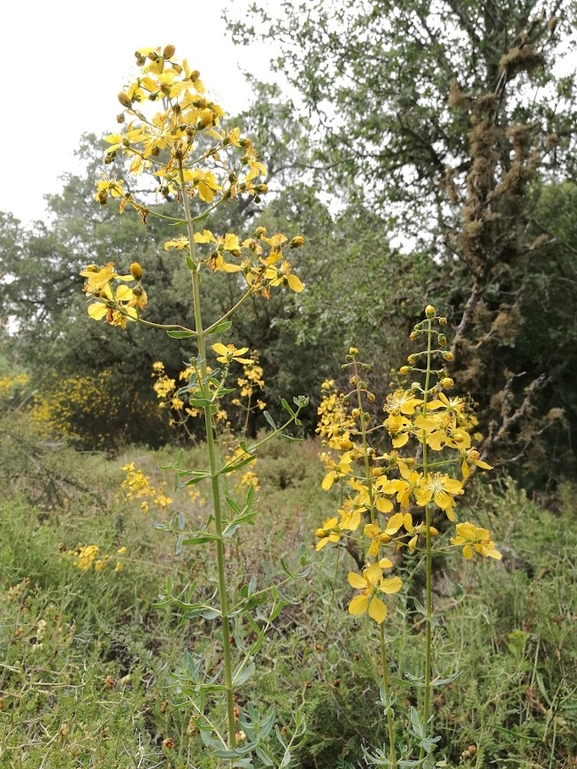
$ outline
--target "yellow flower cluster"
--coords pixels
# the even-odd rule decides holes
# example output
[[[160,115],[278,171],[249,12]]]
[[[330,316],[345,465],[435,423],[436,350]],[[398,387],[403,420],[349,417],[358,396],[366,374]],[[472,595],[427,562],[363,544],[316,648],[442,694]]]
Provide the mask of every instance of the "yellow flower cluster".
[[[206,96],[198,71],[191,69],[187,61],[176,59],[174,46],[169,45],[162,49],[146,48],[136,52],[136,61],[141,73],[118,97],[124,111],[117,118],[123,129],[105,138],[110,145],[105,156],[105,164],[111,164],[119,152],[130,159],[129,174],[149,174],[155,180],[157,194],[165,197],[176,196],[183,204],[188,221],[191,226],[190,201],[194,199],[196,207],[207,206],[198,216],[204,218],[208,210],[243,195],[251,195],[257,200],[269,190],[264,181],[267,173],[250,138],[241,136],[239,128],[224,129],[220,127],[223,110]],[[290,240],[281,233],[267,235],[266,227],[258,227],[252,236],[241,241],[235,233],[216,234],[207,229],[171,239],[165,243],[165,250],[185,251],[189,268],[195,272],[204,267],[211,270],[243,274],[248,293],[269,296],[271,287],[285,286],[296,292],[303,291],[302,282],[293,272],[287,251],[303,246],[304,240],[300,235]],[[114,262],[103,266],[90,265],[80,274],[87,279],[83,290],[94,301],[87,310],[94,319],[125,327],[127,321],[136,321],[148,300],[140,281],[143,269],[137,264],[131,265],[130,274],[123,275],[116,272]],[[110,176],[98,182],[95,198],[104,205],[110,196],[119,200],[121,211],[130,206],[137,210],[144,223],[151,212],[148,205],[135,199],[124,180]],[[133,280],[134,286],[125,285]]]
[[[203,413],[201,409],[185,404],[181,396],[180,390],[195,374],[194,366],[188,366],[181,371],[178,378],[183,384],[179,385],[176,380],[166,375],[163,361],[154,361],[153,366],[152,377],[156,377],[153,388],[160,402],[158,406],[162,409],[170,408],[171,414],[168,424],[180,426],[185,425],[189,418],[202,417]],[[218,412],[219,419],[226,419],[226,412]]]
[[[28,375],[24,373],[14,375],[1,377],[0,378],[0,405],[9,402],[13,397],[17,391],[26,386],[28,382]]]
[[[267,407],[265,401],[258,397],[254,402],[255,395],[265,387],[263,370],[259,363],[258,351],[251,351],[247,357],[248,348],[237,349],[233,344],[214,343],[211,347],[216,354],[216,361],[226,366],[234,362],[241,363],[244,372],[235,379],[239,389],[238,397],[234,397],[231,402],[244,416],[245,427],[250,414],[256,409],[263,410]],[[183,398],[193,397],[199,391],[189,385],[198,376],[194,366],[190,365],[179,373],[178,378],[182,385],[167,375],[162,361],[155,361],[153,365],[152,377],[156,377],[153,388],[160,402],[160,408],[170,408],[172,413],[170,420],[171,425],[184,426],[189,418],[203,417],[203,409],[186,404]],[[216,396],[214,402],[217,407],[215,414],[215,421],[229,425],[229,415]],[[208,367],[208,374],[213,370]]]
[[[297,236],[289,242],[287,237],[280,232],[268,237],[266,227],[258,226],[252,236],[241,241],[237,235],[230,233],[218,237],[206,229],[195,234],[194,239],[196,260],[199,267],[207,267],[212,271],[242,274],[250,291],[255,294],[259,293],[266,297],[270,296],[270,288],[285,286],[296,292],[303,291],[303,285],[298,276],[293,273],[290,260],[286,257],[287,251],[299,247],[304,241]],[[190,250],[191,244],[187,238],[181,237],[166,242],[164,246],[165,250]]]
[[[147,305],[147,295],[141,285],[142,269],[137,262],[130,265],[130,274],[122,275],[116,273],[114,263],[110,262],[102,268],[92,264],[88,266],[79,274],[86,278],[84,291],[90,299],[96,299],[88,307],[88,313],[93,319],[98,320],[105,318],[109,324],[125,328],[127,321],[138,321],[138,312]],[[125,282],[136,282],[134,287],[127,286]]]
[[[461,398],[447,396],[443,391],[454,385],[444,368],[432,370],[432,356],[440,356],[442,362],[449,360],[442,328],[447,322],[429,306],[426,310],[426,319],[417,325],[411,335],[413,340],[426,336],[426,349],[409,357],[409,365],[400,370],[402,374],[416,373],[424,376],[424,386],[415,381],[409,390],[399,389],[389,395],[383,407],[386,417],[380,421],[369,407],[374,400],[363,377],[367,367],[358,361],[358,350],[352,347],[347,357],[352,391],[346,395],[339,393],[333,382],[324,382],[318,432],[330,450],[321,455],[327,471],[321,486],[326,492],[337,482],[342,484],[345,495],[337,516],[326,519],[316,533],[318,551],[330,543],[337,545],[345,538],[359,540],[358,530],[362,528],[362,541],[367,565],[362,574],[349,573],[349,584],[360,592],[349,604],[350,613],[357,616],[366,613],[380,624],[387,614],[381,595],[397,592],[403,586],[400,578],[385,574],[394,564],[384,553],[405,548],[410,552],[425,549],[439,532],[431,523],[431,509],[438,508],[452,521],[456,521],[455,500],[464,493],[464,484],[475,468],[491,469],[473,446],[468,429],[476,424]],[[459,523],[451,545],[462,548],[465,558],[470,559],[476,552],[485,557],[501,559],[488,531],[467,523]],[[381,443],[378,450],[368,442],[384,431],[388,437],[390,451]],[[446,469],[456,462],[462,478],[451,477]],[[426,368],[418,368],[420,358],[426,359]],[[412,453],[402,456],[399,450],[409,448]]]
[[[167,482],[162,483],[161,487],[156,488],[150,483],[150,478],[141,471],[136,469],[134,463],[128,463],[121,468],[127,474],[121,485],[126,500],[141,499],[141,508],[145,514],[149,512],[150,499],[160,509],[165,510],[173,502],[172,498],[166,495],[164,491]]]
[[[356,428],[355,420],[350,415],[342,393],[337,388],[334,380],[325,380],[321,386],[322,399],[317,411],[319,419],[316,431],[321,438],[324,445],[337,450],[347,447],[350,440],[350,431]]]
[[[118,389],[112,386],[113,373],[111,369],[104,369],[93,377],[70,377],[60,378],[56,376],[45,380],[43,388],[35,394],[31,416],[43,431],[48,434],[65,436],[74,440],[82,440],[85,436],[83,428],[87,416],[96,424],[107,425],[116,418],[121,408],[121,402]],[[104,443],[108,435],[102,434],[91,437],[98,442]]]
[[[90,545],[80,545],[73,550],[69,550],[66,554],[74,558],[73,564],[82,571],[87,571],[94,567],[94,571],[102,571],[109,566],[112,557],[108,554],[100,557],[100,549],[98,545],[92,544]],[[114,571],[120,571],[122,568],[122,561],[115,559],[116,563],[114,567]],[[117,556],[123,556],[126,552],[126,547],[122,547],[117,550]]]

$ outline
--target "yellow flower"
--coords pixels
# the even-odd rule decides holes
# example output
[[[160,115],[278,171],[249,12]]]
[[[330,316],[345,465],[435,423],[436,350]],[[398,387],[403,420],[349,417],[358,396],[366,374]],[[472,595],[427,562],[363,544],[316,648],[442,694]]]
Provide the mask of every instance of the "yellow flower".
[[[399,460],[398,465],[399,471],[402,477],[391,481],[391,486],[396,492],[396,499],[402,508],[406,508],[409,504],[410,496],[418,486],[423,476],[418,472],[410,469],[404,462]]]
[[[424,507],[433,500],[438,507],[445,511],[450,520],[455,520],[454,513],[452,509],[454,505],[454,495],[459,495],[464,493],[461,482],[455,479],[450,478],[447,474],[434,473],[424,478],[423,476],[415,488],[415,500],[418,505]]]
[[[380,592],[390,594],[398,592],[402,586],[402,581],[399,577],[383,578],[382,568],[378,563],[374,563],[363,570],[362,576],[354,572],[348,572],[348,583],[354,588],[362,591],[360,595],[354,596],[349,605],[349,612],[355,616],[361,616],[366,612],[379,624],[383,622],[387,615],[386,606],[376,593]]]
[[[315,535],[319,540],[316,546],[317,552],[330,542],[338,543],[340,539],[340,529],[338,525],[338,519],[334,517],[332,518],[327,518],[323,523],[322,527],[316,530]]]
[[[267,267],[265,274],[270,283],[271,286],[275,287],[281,285],[287,286],[292,290],[296,292],[301,292],[305,288],[299,278],[292,272],[292,268],[290,263],[288,260],[284,260],[279,268],[273,267],[271,266]]]
[[[212,345],[212,349],[217,353],[217,361],[226,365],[230,364],[233,360],[243,364],[248,364],[252,363],[251,359],[241,357],[248,351],[248,347],[237,349],[233,344],[225,345],[221,343],[216,343]]]
[[[327,464],[329,468],[329,471],[322,481],[321,487],[324,491],[328,491],[337,480],[348,475],[353,471],[351,466],[352,460],[351,452],[346,452],[341,458],[339,463],[337,465],[329,456],[327,459]]]
[[[181,250],[188,249],[190,245],[189,239],[185,236],[180,236],[164,243],[164,250],[168,250],[172,248],[177,250]],[[195,235],[195,242],[199,242],[197,239],[198,232]]]
[[[399,389],[388,395],[384,409],[388,413],[392,415],[402,414],[409,415],[414,413],[416,408],[424,402],[421,398],[415,398],[413,392],[409,390],[406,391]]]
[[[340,522],[340,529],[354,532],[359,528],[361,521],[361,511],[358,509],[351,508],[351,499],[346,499],[342,508],[339,509],[339,513],[341,517]]]
[[[459,546],[463,545],[463,554],[466,559],[471,559],[475,551],[483,556],[501,560],[502,556],[500,552],[496,550],[494,542],[490,538],[490,532],[486,529],[474,526],[473,524],[466,522],[456,525],[457,536],[450,539],[452,545]]]
[[[472,466],[476,466],[486,470],[491,470],[492,466],[480,459],[480,453],[475,449],[470,449],[466,451],[461,467],[461,470],[464,481],[471,475]]]

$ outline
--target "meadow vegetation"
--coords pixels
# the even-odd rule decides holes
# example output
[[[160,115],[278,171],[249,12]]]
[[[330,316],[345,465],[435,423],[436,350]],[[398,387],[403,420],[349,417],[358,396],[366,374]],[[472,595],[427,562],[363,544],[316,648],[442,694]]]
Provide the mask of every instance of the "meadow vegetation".
[[[59,451],[59,466],[66,475],[65,499],[55,506],[49,478],[29,466],[30,480],[37,478],[33,505],[27,488],[1,501],[2,666],[0,723],[3,766],[214,767],[195,725],[194,712],[181,688],[185,654],[218,656],[218,630],[207,621],[185,622],[177,609],[157,604],[169,578],[177,588],[194,576],[201,594],[210,594],[215,586],[213,565],[184,551],[175,555],[176,539],[154,529],[153,520],[163,520],[161,510],[143,511],[140,500],[129,499],[120,491],[130,459],[159,487],[167,477],[157,467],[172,459],[172,449],[156,452],[136,448],[114,460]],[[550,511],[534,503],[507,478],[474,484],[462,504],[465,513],[491,528],[505,558],[476,565],[459,558],[438,566],[434,583],[434,601],[443,619],[433,649],[439,668],[462,673],[436,693],[432,706],[439,741],[437,766],[571,767],[577,755],[575,669],[577,662],[577,575],[574,556],[576,540],[574,489],[563,488],[558,508]],[[314,556],[314,529],[334,511],[335,495],[319,490],[323,476],[316,441],[270,444],[259,460],[258,526],[247,529],[227,558],[230,581],[239,585],[254,577],[260,585],[279,574],[278,555],[294,564],[304,542],[311,570],[306,579],[296,580],[285,590],[287,603],[266,636],[256,673],[239,694],[240,707],[251,701],[274,705],[278,728],[293,731],[296,717],[303,718],[307,728],[294,752],[294,766],[331,768],[363,765],[362,745],[376,747],[386,740],[385,722],[378,711],[379,683],[375,668],[377,625],[355,621],[346,611],[351,595],[345,576],[355,563],[345,551],[326,548]],[[409,597],[397,599],[387,619],[390,658],[395,661],[395,677],[416,668],[424,631],[422,617]],[[95,543],[112,561],[104,570],[79,569],[70,550]],[[179,491],[174,504],[191,516],[205,514],[205,507]],[[404,682],[401,708],[416,702],[418,690]],[[200,462],[203,450],[187,449],[187,460]],[[405,565],[402,577],[410,580],[413,565]],[[82,488],[88,481],[93,497]],[[13,459],[3,454],[3,467]]]

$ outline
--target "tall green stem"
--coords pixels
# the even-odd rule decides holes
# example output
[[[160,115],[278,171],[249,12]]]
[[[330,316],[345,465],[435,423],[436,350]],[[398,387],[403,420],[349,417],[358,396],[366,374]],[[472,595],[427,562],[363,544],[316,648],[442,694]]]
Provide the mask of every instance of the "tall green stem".
[[[397,769],[396,744],[394,722],[394,714],[391,699],[391,687],[389,677],[387,662],[386,645],[384,623],[381,623],[379,627],[380,633],[380,645],[383,687],[387,700],[387,722],[390,754],[389,759],[391,763],[392,769]]]
[[[425,558],[426,580],[425,610],[426,614],[425,631],[425,658],[424,681],[424,695],[422,721],[426,725],[430,717],[432,668],[431,661],[432,635],[432,549],[431,526],[431,502],[425,506]],[[427,328],[426,372],[425,376],[423,406],[423,414],[426,418],[430,383],[432,360],[432,321],[428,318]],[[423,475],[426,480],[429,475],[427,436],[424,430],[422,437],[423,453]],[[421,759],[425,750],[421,749]]]
[[[229,614],[225,567],[225,552],[223,534],[223,520],[218,468],[217,446],[211,405],[203,407],[204,415],[214,511],[218,581],[218,591],[222,628],[223,662],[224,683],[226,694],[229,745],[234,748],[236,744],[236,731],[234,707],[232,652],[230,638],[231,632]],[[201,380],[205,382],[208,374],[206,350],[206,332],[203,328],[200,291],[200,276],[198,270],[193,270],[191,274],[196,338],[200,361]],[[190,256],[193,263],[197,264],[194,240],[194,227],[181,163],[179,169],[180,182],[188,236],[189,240]]]

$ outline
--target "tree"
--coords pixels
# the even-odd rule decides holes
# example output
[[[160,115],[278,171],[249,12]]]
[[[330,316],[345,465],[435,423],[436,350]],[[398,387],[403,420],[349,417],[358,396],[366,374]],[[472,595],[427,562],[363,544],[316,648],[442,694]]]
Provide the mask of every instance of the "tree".
[[[567,38],[574,10],[566,0],[546,6],[536,0],[446,0],[433,4],[421,0],[329,3],[321,0],[313,4],[285,5],[275,19],[264,8],[252,7],[247,20],[228,20],[235,41],[248,44],[258,33],[274,40],[279,54],[274,64],[299,92],[316,130],[315,162],[318,176],[338,198],[370,204],[381,220],[390,220],[390,234],[406,244],[405,250],[427,248],[438,277],[430,287],[450,316],[454,328],[456,364],[451,374],[478,404],[487,454],[504,459],[519,456],[510,444],[526,429],[525,420],[535,415],[535,404],[555,387],[555,375],[534,363],[528,367],[518,347],[536,283],[526,278],[537,254],[549,242],[536,225],[535,214],[543,186],[575,177],[574,127],[576,114],[573,74],[555,75],[555,63],[570,45]]]

